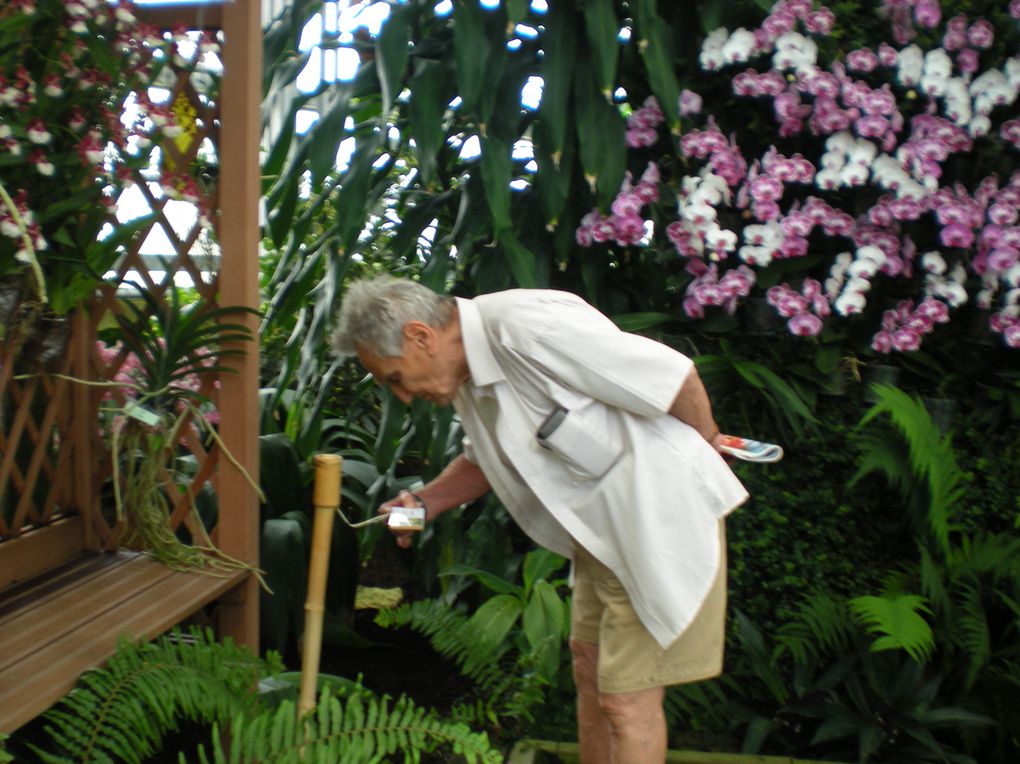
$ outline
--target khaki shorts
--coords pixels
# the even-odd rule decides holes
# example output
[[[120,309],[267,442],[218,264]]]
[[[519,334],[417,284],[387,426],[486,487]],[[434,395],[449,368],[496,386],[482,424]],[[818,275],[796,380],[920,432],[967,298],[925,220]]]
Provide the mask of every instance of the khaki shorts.
[[[664,649],[641,623],[621,583],[614,574],[580,546],[576,547],[574,567],[575,587],[573,592],[571,635],[573,639],[598,645],[598,687],[601,692],[619,693],[702,680],[717,676],[722,673],[726,607],[726,555],[724,523],[720,520],[721,558],[719,571],[706,598],[691,624],[671,645]]]

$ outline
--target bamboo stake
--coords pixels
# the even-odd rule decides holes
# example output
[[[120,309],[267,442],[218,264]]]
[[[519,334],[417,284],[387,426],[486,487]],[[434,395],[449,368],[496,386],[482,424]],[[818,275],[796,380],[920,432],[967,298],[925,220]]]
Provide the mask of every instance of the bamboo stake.
[[[331,543],[333,516],[339,505],[342,468],[342,459],[339,455],[322,454],[315,456],[314,499],[315,510],[305,612],[305,625],[303,639],[301,684],[297,710],[299,718],[315,708],[317,678],[320,662],[324,612],[325,593]]]

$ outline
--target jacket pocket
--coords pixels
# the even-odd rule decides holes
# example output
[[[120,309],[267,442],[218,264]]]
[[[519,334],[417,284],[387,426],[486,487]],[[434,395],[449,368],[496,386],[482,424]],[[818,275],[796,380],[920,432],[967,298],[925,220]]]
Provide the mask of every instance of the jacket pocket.
[[[552,451],[577,472],[588,478],[599,479],[618,461],[623,449],[621,443],[612,441],[606,433],[581,412],[562,409],[552,415],[536,434],[539,444]]]

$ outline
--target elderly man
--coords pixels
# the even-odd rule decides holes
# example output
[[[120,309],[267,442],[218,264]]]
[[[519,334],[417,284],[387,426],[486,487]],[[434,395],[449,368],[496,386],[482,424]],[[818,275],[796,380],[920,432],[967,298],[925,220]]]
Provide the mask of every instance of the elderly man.
[[[405,493],[383,506],[424,504],[428,520],[493,489],[521,528],[537,543],[573,560],[575,582],[570,641],[578,701],[577,713],[582,761],[647,764],[665,759],[667,733],[662,706],[665,686],[708,678],[721,673],[725,614],[724,517],[748,496],[711,443],[719,436],[708,397],[690,359],[653,340],[620,331],[610,320],[573,294],[548,290],[511,290],[466,300],[441,296],[410,280],[381,277],[352,284],[343,296],[334,343],[339,355],[357,354],[366,369],[405,403],[417,397],[457,409],[465,434],[463,452],[414,497]]]

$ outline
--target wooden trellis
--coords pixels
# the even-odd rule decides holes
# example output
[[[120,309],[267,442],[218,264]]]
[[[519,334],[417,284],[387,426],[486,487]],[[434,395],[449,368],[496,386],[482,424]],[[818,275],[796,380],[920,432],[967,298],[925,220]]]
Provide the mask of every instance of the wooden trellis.
[[[54,374],[18,378],[10,349],[0,345],[0,732],[12,731],[67,692],[82,671],[109,656],[120,630],[150,637],[214,602],[220,633],[257,649],[258,583],[245,571],[224,579],[170,571],[135,552],[119,549],[124,529],[110,511],[108,495],[113,469],[108,433],[100,426],[106,390],[73,382],[68,379],[113,380],[125,360],[125,352],[106,359],[97,342],[98,331],[124,308],[125,284],[137,283],[157,302],[166,305],[168,288],[179,274],[187,274],[204,301],[212,305],[258,307],[259,112],[261,76],[261,30],[259,0],[236,0],[222,4],[163,6],[139,11],[158,28],[201,30],[220,39],[221,84],[217,92],[203,93],[187,70],[175,67],[173,80],[165,79],[170,102],[195,114],[190,141],[164,142],[163,166],[214,168],[192,190],[214,231],[211,236],[199,214],[184,232],[169,211],[172,193],[151,178],[135,177],[138,192],[154,215],[143,231],[125,250],[105,284],[71,318],[66,343],[49,368]],[[217,492],[219,512],[213,540],[228,556],[257,564],[259,501],[245,474],[193,430],[186,429],[182,448],[194,458],[196,469],[189,483],[180,486],[170,474],[162,476],[167,496],[173,496],[172,526],[190,522],[193,496],[207,483]],[[258,478],[258,346],[250,341],[243,354],[223,362],[237,370],[205,385],[219,412],[218,435],[245,472]],[[160,228],[174,250],[160,263],[143,255],[144,242]],[[236,314],[229,320],[246,324],[257,338],[256,317]],[[196,250],[201,240],[212,241],[213,254]]]

